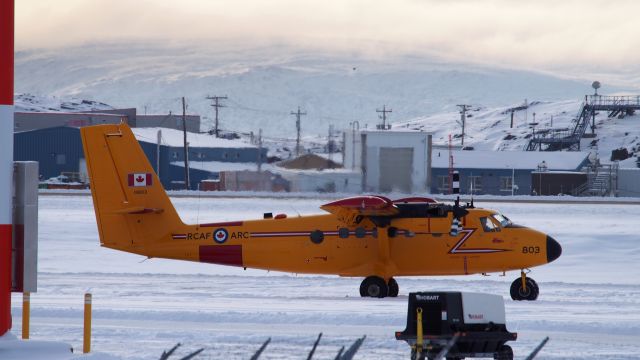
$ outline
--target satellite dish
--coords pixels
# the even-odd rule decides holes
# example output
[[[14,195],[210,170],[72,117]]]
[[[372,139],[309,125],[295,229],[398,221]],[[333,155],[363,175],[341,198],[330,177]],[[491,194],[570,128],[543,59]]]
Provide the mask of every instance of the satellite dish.
[[[601,86],[600,82],[598,81],[594,81],[592,84],[592,88],[596,89],[595,90],[595,95],[597,95],[597,91]]]

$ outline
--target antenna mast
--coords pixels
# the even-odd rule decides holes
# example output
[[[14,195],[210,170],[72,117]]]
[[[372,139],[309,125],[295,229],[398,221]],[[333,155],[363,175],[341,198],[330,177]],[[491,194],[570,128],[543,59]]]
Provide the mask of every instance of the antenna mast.
[[[450,133],[449,136],[449,141],[448,145],[449,155],[449,165],[448,172],[449,190],[449,194],[453,194],[453,172],[454,172],[453,168],[454,162],[453,163],[452,143],[452,137]]]

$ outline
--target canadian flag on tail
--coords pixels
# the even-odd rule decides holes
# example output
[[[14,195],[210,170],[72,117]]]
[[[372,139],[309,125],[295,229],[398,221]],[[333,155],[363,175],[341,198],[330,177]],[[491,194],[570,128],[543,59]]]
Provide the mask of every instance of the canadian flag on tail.
[[[128,175],[128,186],[133,187],[144,187],[151,186],[152,184],[152,174],[150,173],[131,173],[129,174]]]

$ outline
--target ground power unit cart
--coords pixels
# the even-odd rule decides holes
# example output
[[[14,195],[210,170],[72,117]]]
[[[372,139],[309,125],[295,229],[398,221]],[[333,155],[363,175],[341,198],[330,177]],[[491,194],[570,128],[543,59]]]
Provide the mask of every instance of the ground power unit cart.
[[[506,328],[504,301],[501,296],[488,294],[457,292],[419,292],[409,294],[407,323],[405,331],[396,332],[396,339],[406,341],[412,348],[411,359],[440,359],[445,358],[451,360],[482,357],[503,360],[513,360],[513,352],[510,346],[504,343],[517,339],[517,334],[508,332]]]

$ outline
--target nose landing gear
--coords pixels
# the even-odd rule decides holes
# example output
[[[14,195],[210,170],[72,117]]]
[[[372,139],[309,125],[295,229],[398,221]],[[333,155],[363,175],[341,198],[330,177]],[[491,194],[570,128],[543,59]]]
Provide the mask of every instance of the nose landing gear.
[[[537,299],[539,294],[539,288],[536,282],[531,278],[527,277],[525,272],[523,269],[521,272],[521,276],[513,281],[510,288],[510,295],[513,300],[522,301],[522,300],[533,301]]]

